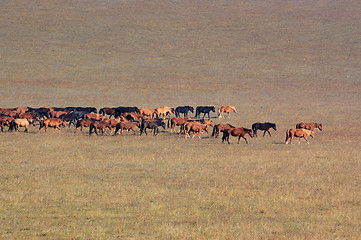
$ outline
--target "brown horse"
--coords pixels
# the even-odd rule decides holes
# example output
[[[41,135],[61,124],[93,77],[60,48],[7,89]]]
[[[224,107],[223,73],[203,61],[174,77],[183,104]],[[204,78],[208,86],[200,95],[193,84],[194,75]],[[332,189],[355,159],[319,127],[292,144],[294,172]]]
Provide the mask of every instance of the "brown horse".
[[[228,118],[230,118],[230,114],[233,110],[236,114],[237,111],[235,106],[221,106],[218,110],[219,116],[218,114],[218,118],[224,117],[223,113],[225,112],[228,113]]]
[[[88,113],[84,115],[84,119],[100,120],[103,120],[104,118],[105,117],[101,114]]]
[[[127,130],[127,134],[129,134],[130,129],[131,130],[136,134],[135,127],[140,127],[140,125],[139,121],[133,121],[135,122],[127,121],[122,121],[117,124],[116,127],[114,134],[115,135],[117,134],[120,129],[121,135],[123,134],[123,130],[125,129]]]
[[[168,120],[168,128],[170,128],[170,132],[174,131],[175,133],[175,127],[178,126],[183,126],[181,125],[187,122],[187,121],[191,119],[192,118],[187,117],[183,118],[175,117],[176,118],[172,118]]]
[[[198,123],[209,126],[213,126],[213,121],[212,121],[209,119],[191,119],[189,120],[185,123],[182,124],[180,128],[179,135],[182,133],[185,133],[185,124],[189,122],[193,122]]]
[[[159,119],[162,115],[162,117],[165,118],[173,113],[174,113],[174,108],[171,108],[164,106],[162,107],[155,108],[155,114]]]
[[[297,137],[299,137],[299,145],[302,137],[303,138],[306,140],[307,144],[309,144],[309,142],[307,138],[307,135],[312,136],[310,137],[314,138],[314,132],[310,130],[304,129],[297,129],[291,128],[293,129],[288,129],[286,132],[286,137],[285,144],[288,144],[288,140],[290,140],[291,145],[292,144],[292,140],[294,136]]]
[[[224,132],[224,131],[229,129],[231,128],[235,128],[235,127],[229,124],[218,124],[213,127],[212,137],[215,136],[213,137],[217,138],[220,132]]]
[[[59,126],[61,125],[65,127],[66,125],[66,121],[62,119],[54,118],[50,118],[52,119],[45,119],[41,120],[39,130],[39,134],[41,129],[41,128],[45,128],[45,132],[47,132],[47,128],[49,127],[53,127],[55,133],[55,129],[58,129],[60,133],[61,130]]]
[[[223,143],[226,139],[229,145],[230,143],[229,139],[231,135],[232,136],[238,137],[238,141],[237,143],[239,144],[241,136],[246,142],[247,145],[248,143],[248,142],[245,136],[247,134],[249,134],[250,137],[253,137],[253,131],[250,129],[245,128],[241,127],[239,128],[231,128],[223,132],[222,143]]]
[[[323,128],[322,129],[322,124],[318,123],[310,122],[309,123],[301,122],[302,123],[297,123],[296,125],[296,129],[303,129],[301,128],[306,129],[312,131],[314,131],[315,128],[318,128],[321,132]]]
[[[96,121],[92,122],[89,128],[89,135],[91,135],[93,131],[93,129],[97,136],[98,134],[97,130],[100,130],[102,132],[102,136],[105,133],[107,128],[110,128],[108,129],[112,130],[111,128],[111,124],[109,122],[101,121]]]
[[[64,114],[68,114],[70,112],[60,111],[50,111],[49,114],[50,118],[58,118],[62,115]]]
[[[12,117],[8,116],[6,117],[0,117],[0,126],[2,133],[3,131],[5,126],[8,126],[10,129],[10,123],[15,119]]]
[[[104,107],[106,108],[102,108],[99,110],[99,114],[103,114],[101,115],[105,116],[105,114],[109,115],[109,119],[110,118],[113,116],[115,116],[116,110],[115,108],[110,108]]]
[[[194,138],[195,135],[198,134],[198,137],[201,138],[200,134],[201,134],[202,131],[204,131],[208,133],[208,125],[205,125],[198,122],[188,122],[184,124],[185,136],[185,138],[190,137],[189,132],[193,132],[193,134],[192,138]]]
[[[39,116],[33,113],[32,113],[26,112],[28,113],[21,113],[19,114],[19,118],[25,118],[32,122],[39,121],[40,123],[40,119]]]
[[[76,131],[80,126],[81,130],[82,132],[83,130],[83,128],[86,127],[90,127],[90,126],[93,122],[93,120],[91,119],[80,119],[82,120],[78,120],[76,124],[75,131],[76,133]]]

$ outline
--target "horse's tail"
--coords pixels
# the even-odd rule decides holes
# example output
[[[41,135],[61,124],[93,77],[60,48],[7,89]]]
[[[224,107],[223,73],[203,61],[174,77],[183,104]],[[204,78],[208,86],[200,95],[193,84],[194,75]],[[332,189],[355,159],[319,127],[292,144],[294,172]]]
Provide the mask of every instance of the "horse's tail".
[[[215,135],[216,130],[217,126],[216,124],[213,128],[212,135],[210,136],[214,137]]]
[[[222,143],[226,140],[228,139],[229,135],[228,130],[224,130],[223,133],[222,139]]]
[[[254,137],[255,136],[257,136],[257,129],[256,124],[253,124],[252,127]]]
[[[290,135],[290,129],[286,130],[286,137],[285,142],[287,142],[287,141],[290,137],[291,133]]]
[[[296,129],[298,129],[302,128],[300,123],[297,123],[296,125]]]

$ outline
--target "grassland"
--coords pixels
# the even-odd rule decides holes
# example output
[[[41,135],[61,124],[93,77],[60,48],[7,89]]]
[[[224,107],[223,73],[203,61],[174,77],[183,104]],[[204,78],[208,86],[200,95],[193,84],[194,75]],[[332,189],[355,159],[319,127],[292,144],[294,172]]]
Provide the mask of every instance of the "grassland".
[[[361,160],[360,140],[361,58],[361,8],[358,1],[131,1],[90,1],[0,1],[0,107],[33,106],[129,106],[148,107],[190,105],[235,105],[239,111],[229,120],[214,119],[216,123],[227,122],[239,126],[250,127],[253,122],[262,121],[276,122],[279,130],[270,137],[249,139],[249,144],[237,144],[234,138],[229,146],[205,134],[202,139],[184,139],[165,131],[158,136],[88,136],[71,128],[58,133],[37,133],[37,128],[31,128],[29,133],[0,133],[0,236],[4,239],[289,239],[361,239],[361,204],[360,200]],[[316,121],[324,124],[324,130],[307,144],[283,145],[285,130],[300,121]]]

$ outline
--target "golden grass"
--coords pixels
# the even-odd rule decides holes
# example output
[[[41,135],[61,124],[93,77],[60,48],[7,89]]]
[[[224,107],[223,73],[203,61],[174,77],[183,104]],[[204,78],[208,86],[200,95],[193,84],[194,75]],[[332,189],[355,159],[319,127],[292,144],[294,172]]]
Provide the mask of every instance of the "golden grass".
[[[271,121],[277,123],[278,131],[272,133],[273,137],[248,138],[250,144],[236,144],[236,138],[232,138],[230,146],[203,133],[203,139],[186,139],[164,130],[159,136],[91,136],[66,128],[60,133],[38,133],[33,126],[28,133],[0,133],[0,237],[6,239],[322,239],[359,239],[361,235],[360,170],[360,68],[360,8],[357,1],[319,1],[268,1],[182,1],[178,2],[158,1],[60,1],[2,1],[0,9],[0,48],[1,54],[0,83],[1,107],[32,106],[129,106],[148,107],[188,105],[235,105],[238,111],[229,120],[214,119],[216,123],[227,122],[237,126],[250,127],[253,122]],[[309,144],[284,145],[285,131],[300,121],[316,121],[324,124],[324,132],[316,131]]]

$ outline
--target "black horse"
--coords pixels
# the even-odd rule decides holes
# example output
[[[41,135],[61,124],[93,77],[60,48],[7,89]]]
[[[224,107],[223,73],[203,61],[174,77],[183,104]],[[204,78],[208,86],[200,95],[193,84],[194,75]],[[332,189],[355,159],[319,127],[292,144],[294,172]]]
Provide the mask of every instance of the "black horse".
[[[126,107],[120,106],[116,108],[115,109],[115,113],[114,118],[120,117],[122,113],[129,113],[134,112],[138,113],[140,112],[138,108],[136,107]]]
[[[257,130],[264,130],[264,132],[263,136],[264,138],[266,131],[271,137],[271,134],[269,130],[269,129],[273,128],[276,132],[277,131],[276,124],[274,123],[267,122],[263,123],[259,123],[257,122],[252,125],[253,134],[257,137]]]
[[[158,127],[163,127],[164,130],[166,126],[167,125],[163,122],[158,120],[156,121],[151,121],[143,120],[140,127],[140,134],[141,136],[143,132],[147,135],[146,129],[148,128],[153,130],[153,134],[156,135],[159,133]]]
[[[183,113],[184,115],[184,117],[188,117],[188,112],[190,111],[192,113],[194,112],[194,108],[190,106],[179,106],[175,109],[175,113],[176,117],[180,117],[180,113]]]
[[[210,114],[208,113],[212,112],[210,111],[215,112],[215,107],[213,106],[198,106],[196,109],[196,111],[195,118],[200,117],[200,114],[203,113],[203,119],[207,113],[208,115],[209,120],[210,118]]]

